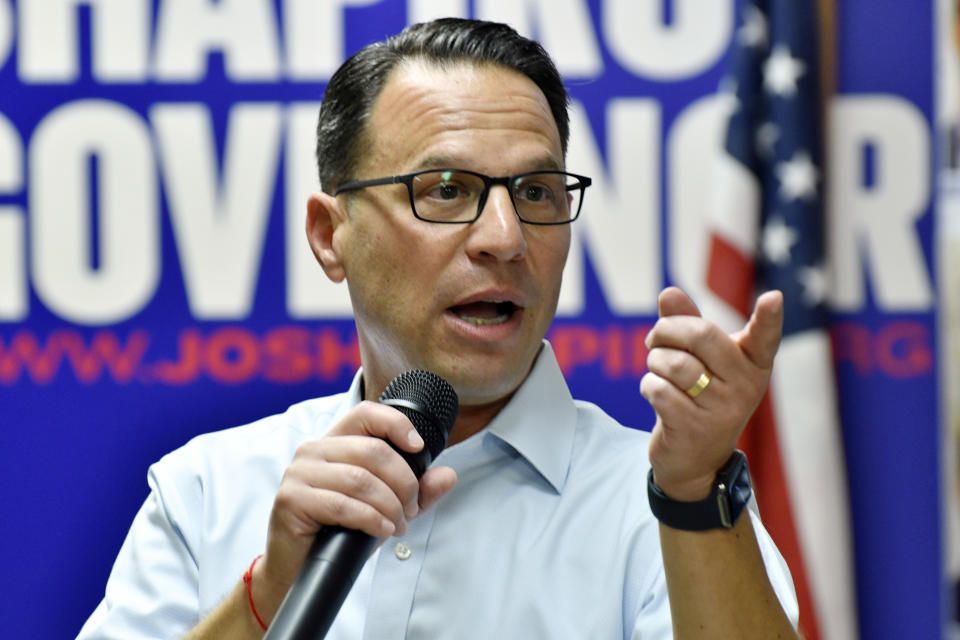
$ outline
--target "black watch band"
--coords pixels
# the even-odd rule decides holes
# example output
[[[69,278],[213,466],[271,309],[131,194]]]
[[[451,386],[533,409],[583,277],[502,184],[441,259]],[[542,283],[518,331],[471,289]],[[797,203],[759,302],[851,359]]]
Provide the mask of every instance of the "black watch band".
[[[651,511],[660,522],[672,528],[691,531],[700,531],[721,528],[733,528],[753,494],[746,457],[742,451],[736,450],[718,472],[711,493],[703,500],[686,502],[671,499],[656,485],[652,467],[648,474],[648,495]]]

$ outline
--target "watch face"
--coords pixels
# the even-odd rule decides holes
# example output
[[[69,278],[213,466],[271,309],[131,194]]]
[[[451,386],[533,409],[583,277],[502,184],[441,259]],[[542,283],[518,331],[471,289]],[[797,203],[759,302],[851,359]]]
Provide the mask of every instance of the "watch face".
[[[725,469],[721,473],[723,477],[720,481],[718,497],[721,523],[725,527],[729,528],[735,525],[752,494],[752,486],[747,461],[741,453],[737,452]]]
[[[752,485],[748,466],[744,461],[731,480],[730,495],[731,493],[731,502],[735,509],[739,506],[745,505],[749,501],[752,494]]]

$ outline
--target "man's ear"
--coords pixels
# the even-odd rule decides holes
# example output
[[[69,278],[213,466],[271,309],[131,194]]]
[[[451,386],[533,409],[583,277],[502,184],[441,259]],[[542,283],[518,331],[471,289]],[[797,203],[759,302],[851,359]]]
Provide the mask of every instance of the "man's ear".
[[[317,260],[330,280],[334,282],[342,282],[345,278],[345,272],[339,244],[334,242],[335,233],[346,218],[346,213],[335,198],[327,193],[318,192],[311,195],[307,203],[306,232],[308,241]]]

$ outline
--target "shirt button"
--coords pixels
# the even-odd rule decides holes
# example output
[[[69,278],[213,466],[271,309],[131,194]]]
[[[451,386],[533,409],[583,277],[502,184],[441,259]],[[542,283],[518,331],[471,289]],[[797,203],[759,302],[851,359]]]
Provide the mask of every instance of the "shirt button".
[[[409,558],[412,554],[412,550],[409,545],[405,542],[399,542],[395,545],[394,552],[396,557],[400,560],[405,560]]]

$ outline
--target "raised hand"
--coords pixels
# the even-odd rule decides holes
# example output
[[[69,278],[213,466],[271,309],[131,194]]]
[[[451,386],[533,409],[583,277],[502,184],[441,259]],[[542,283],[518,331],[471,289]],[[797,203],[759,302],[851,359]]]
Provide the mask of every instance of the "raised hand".
[[[645,341],[650,350],[647,362],[649,371],[641,382],[641,393],[655,409],[657,416],[649,453],[657,485],[670,497],[677,500],[700,500],[709,494],[716,473],[730,455],[749,417],[760,401],[767,386],[782,332],[783,312],[782,294],[777,291],[767,292],[758,298],[750,319],[740,331],[729,335],[702,317],[693,301],[679,288],[671,287],[661,292],[658,303],[660,317]],[[710,381],[700,377],[705,373]]]

